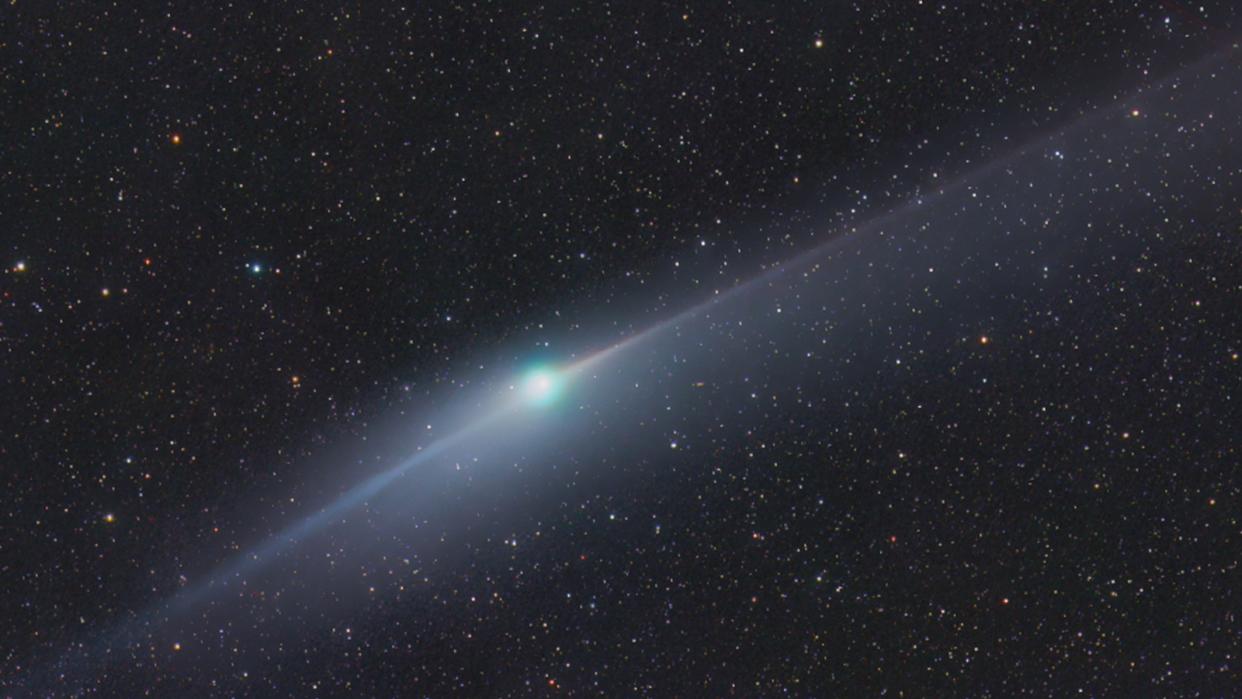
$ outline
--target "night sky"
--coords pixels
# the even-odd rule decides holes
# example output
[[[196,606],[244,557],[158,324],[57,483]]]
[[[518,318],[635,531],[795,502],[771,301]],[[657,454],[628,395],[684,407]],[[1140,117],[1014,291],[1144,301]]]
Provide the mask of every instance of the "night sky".
[[[1242,686],[1242,70],[1242,8],[1229,1],[937,2],[928,1],[482,4],[13,3],[0,18],[0,696],[307,697],[585,696],[1230,697]]]

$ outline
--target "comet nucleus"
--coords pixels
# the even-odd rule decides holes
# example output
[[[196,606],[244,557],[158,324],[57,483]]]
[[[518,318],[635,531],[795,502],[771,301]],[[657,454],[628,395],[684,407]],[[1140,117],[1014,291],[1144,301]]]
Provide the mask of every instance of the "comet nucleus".
[[[556,401],[563,389],[563,379],[554,371],[546,367],[538,367],[529,371],[522,381],[521,390],[526,400],[537,406],[547,406]]]

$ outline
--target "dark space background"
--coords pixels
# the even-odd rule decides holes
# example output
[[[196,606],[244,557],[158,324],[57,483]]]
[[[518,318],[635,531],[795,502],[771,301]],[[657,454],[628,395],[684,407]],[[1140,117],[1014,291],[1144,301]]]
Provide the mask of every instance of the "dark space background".
[[[1239,677],[1239,379],[1242,361],[1242,187],[1236,9],[1232,2],[871,2],[326,5],[16,3],[0,10],[0,369],[0,689],[13,696],[1067,696],[1232,696]],[[503,366],[580,356],[655,324],[826,243],[829,250],[621,358],[610,393],[568,395],[565,411],[501,457],[514,472],[425,486],[424,501],[375,505],[371,525],[324,533],[238,595],[219,597],[174,620],[143,615],[403,452],[425,421]],[[326,549],[349,561],[319,571]]]

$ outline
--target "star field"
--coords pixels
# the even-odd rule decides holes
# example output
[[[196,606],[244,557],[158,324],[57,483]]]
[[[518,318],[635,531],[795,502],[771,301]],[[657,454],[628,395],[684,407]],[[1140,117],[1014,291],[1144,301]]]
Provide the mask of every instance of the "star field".
[[[1242,99],[1235,6],[1171,1],[1079,3],[1012,2],[604,3],[575,7],[472,4],[258,7],[229,4],[10,4],[0,28],[0,395],[0,629],[0,696],[138,696],[1231,696],[1237,686],[1242,418]],[[415,456],[419,462],[338,513],[332,506]],[[518,394],[526,410],[494,420],[488,397]]]

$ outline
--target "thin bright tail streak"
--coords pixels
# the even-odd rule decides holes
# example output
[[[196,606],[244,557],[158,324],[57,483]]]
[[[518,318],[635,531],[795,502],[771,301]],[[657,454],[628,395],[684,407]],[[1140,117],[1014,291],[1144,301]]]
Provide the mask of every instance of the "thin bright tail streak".
[[[105,663],[115,654],[122,658],[124,649],[144,641],[144,634],[195,608],[201,602],[228,589],[233,581],[243,582],[246,576],[259,570],[308,537],[324,529],[328,524],[381,493],[398,479],[417,467],[440,456],[466,439],[511,414],[522,404],[509,399],[479,419],[423,448],[397,465],[373,476],[348,490],[317,512],[306,516],[266,539],[202,582],[180,591],[162,603],[143,612],[118,625],[88,647],[98,651],[93,657],[84,645],[61,656],[55,667],[57,691],[72,696],[82,693],[85,679],[80,676],[99,663]],[[27,680],[38,683],[40,675],[31,675]]]
[[[565,371],[579,374],[599,365],[609,358],[651,337],[688,321],[730,300],[773,281],[790,271],[803,268],[852,241],[881,231],[902,217],[916,212],[927,205],[961,191],[973,183],[1054,140],[1067,137],[1111,116],[1121,116],[1114,105],[1136,100],[1140,94],[1157,92],[1178,81],[1187,74],[1216,63],[1233,53],[1239,46],[1235,44],[1202,59],[1188,68],[1166,77],[1146,88],[1137,89],[1125,99],[1117,99],[1112,105],[1100,107],[1051,133],[1032,138],[1019,147],[1008,151],[947,183],[930,194],[915,194],[887,211],[855,227],[835,234],[828,240],[790,258],[761,273],[628,337],[569,366]]]
[[[205,582],[176,595],[164,608],[169,613],[188,608],[215,589],[228,586],[229,582],[259,569],[284,551],[295,546],[307,537],[323,529],[331,522],[383,492],[392,483],[416,467],[444,454],[447,450],[514,411],[518,403],[507,402],[486,415],[423,448],[397,465],[373,476],[348,490],[320,510],[305,517],[268,538]]]

